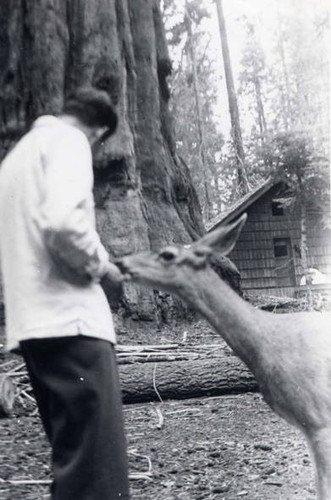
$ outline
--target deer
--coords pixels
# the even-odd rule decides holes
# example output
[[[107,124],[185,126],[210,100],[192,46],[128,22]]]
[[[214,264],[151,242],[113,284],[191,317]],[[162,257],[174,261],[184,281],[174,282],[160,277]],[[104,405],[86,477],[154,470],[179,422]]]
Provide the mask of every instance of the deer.
[[[308,443],[315,472],[318,500],[331,500],[331,314],[327,312],[298,312],[278,314],[258,309],[238,295],[212,268],[209,263],[211,257],[215,252],[225,256],[232,251],[248,215],[244,214],[231,224],[221,226],[189,245],[167,245],[158,251],[147,251],[123,257],[116,262],[125,279],[176,295],[204,317],[252,372],[265,401],[275,413],[302,431]]]

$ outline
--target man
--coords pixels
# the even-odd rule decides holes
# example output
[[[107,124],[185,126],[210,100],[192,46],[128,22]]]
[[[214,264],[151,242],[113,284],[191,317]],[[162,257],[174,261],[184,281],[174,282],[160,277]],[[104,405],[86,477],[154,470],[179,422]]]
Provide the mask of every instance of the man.
[[[99,282],[102,277],[117,285],[121,280],[120,272],[110,261],[96,231],[92,190],[93,180],[91,147],[107,135],[114,133],[117,125],[117,117],[106,93],[93,89],[81,89],[68,99],[60,116],[42,116],[35,121],[31,129],[6,157],[0,170],[0,248],[6,312],[7,348],[21,352],[26,362],[43,424],[52,448],[53,477],[52,500],[111,500],[129,498],[127,461],[122,420],[121,399],[114,351],[115,333],[108,303]]]

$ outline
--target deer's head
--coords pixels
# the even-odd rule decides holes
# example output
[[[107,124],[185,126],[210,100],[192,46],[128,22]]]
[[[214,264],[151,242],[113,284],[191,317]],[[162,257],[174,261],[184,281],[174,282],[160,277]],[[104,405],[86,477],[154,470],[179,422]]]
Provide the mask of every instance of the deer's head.
[[[247,215],[243,214],[238,220],[231,224],[220,227],[188,246],[182,246],[168,245],[156,252],[149,251],[124,257],[116,262],[121,271],[129,279],[139,283],[170,292],[184,290],[189,280],[192,281],[192,276],[206,268],[210,257],[214,252],[225,256],[233,249],[242,228],[246,221]]]

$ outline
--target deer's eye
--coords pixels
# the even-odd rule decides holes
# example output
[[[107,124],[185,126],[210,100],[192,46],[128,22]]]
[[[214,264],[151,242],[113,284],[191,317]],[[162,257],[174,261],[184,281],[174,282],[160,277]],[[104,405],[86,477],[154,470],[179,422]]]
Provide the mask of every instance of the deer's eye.
[[[197,248],[194,252],[195,255],[200,258],[200,257],[204,257],[206,254],[206,252],[202,250],[198,249]]]
[[[206,247],[199,247],[201,248],[196,248],[194,251],[194,255],[199,258],[205,258],[209,256],[212,252],[212,251],[210,248]]]
[[[168,262],[169,262],[175,258],[175,254],[172,252],[168,250],[162,251],[159,255],[160,258]]]

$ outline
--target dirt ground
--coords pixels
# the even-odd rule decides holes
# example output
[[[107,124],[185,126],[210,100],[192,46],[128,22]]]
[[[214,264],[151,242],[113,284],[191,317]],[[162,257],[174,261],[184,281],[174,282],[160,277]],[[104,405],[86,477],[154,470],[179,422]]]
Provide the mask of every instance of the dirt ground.
[[[224,499],[228,500],[240,498],[268,500],[311,500],[315,498],[311,463],[306,446],[298,432],[271,413],[258,394],[247,393],[243,395],[125,406],[124,411],[131,473],[142,476],[131,480],[132,500],[175,500]],[[49,449],[37,416],[17,417],[1,420],[1,437],[0,480],[32,481],[32,484],[18,484],[0,483],[0,499],[5,500],[38,500],[50,498],[47,485],[34,483],[50,479],[49,462]]]

